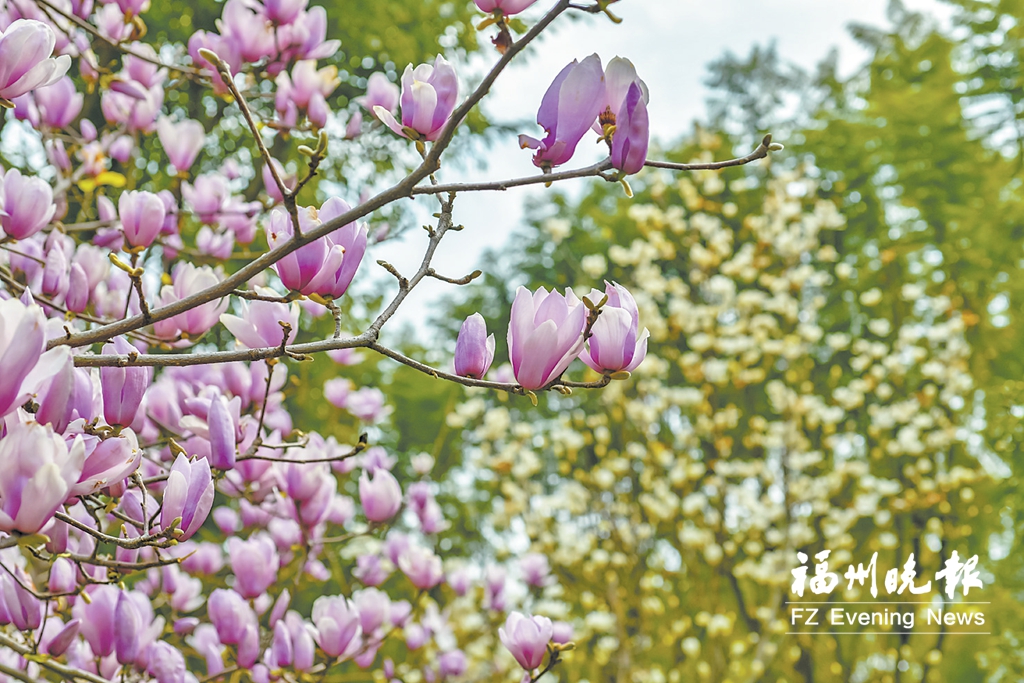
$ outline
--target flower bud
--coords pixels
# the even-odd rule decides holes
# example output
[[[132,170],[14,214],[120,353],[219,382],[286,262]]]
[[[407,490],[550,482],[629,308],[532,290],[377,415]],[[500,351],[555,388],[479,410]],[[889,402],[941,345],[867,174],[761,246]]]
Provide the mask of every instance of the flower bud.
[[[474,313],[465,320],[460,330],[456,344],[454,364],[456,374],[461,376],[480,379],[487,373],[493,360],[495,347],[495,340],[493,334],[487,337],[486,324],[483,317],[478,313]]]
[[[360,500],[368,520],[375,522],[381,522],[389,520],[398,512],[402,502],[402,491],[398,482],[390,471],[379,469],[371,475],[364,471],[359,481],[359,490]]]
[[[154,193],[143,191],[126,191],[121,194],[118,204],[118,211],[121,223],[127,242],[134,247],[149,247],[161,230],[166,216],[166,209],[162,200]]]
[[[0,188],[2,199],[0,206],[0,225],[6,235],[16,240],[23,240],[40,231],[53,217],[56,211],[52,189],[46,181],[37,177],[23,176],[17,168],[11,168],[4,174]]]
[[[134,421],[139,407],[152,379],[152,367],[121,367],[111,366],[101,368],[100,375],[102,389],[104,418],[109,425],[127,427]],[[104,345],[103,353],[108,354],[129,355],[138,354],[138,350],[121,336],[114,338],[113,342]]]
[[[596,372],[608,374],[622,371],[631,372],[644,360],[647,350],[648,329],[639,330],[639,316],[637,304],[628,290],[616,283],[607,283],[604,294],[594,289],[586,298],[595,305],[607,295],[607,300],[591,330],[591,335],[580,357],[583,362]]]
[[[414,69],[411,65],[407,66],[402,78],[401,103],[401,125],[390,111],[380,104],[374,106],[372,110],[378,118],[394,132],[402,137],[432,141],[438,137],[454,111],[458,95],[458,78],[451,64],[438,54],[433,65],[421,64]]]

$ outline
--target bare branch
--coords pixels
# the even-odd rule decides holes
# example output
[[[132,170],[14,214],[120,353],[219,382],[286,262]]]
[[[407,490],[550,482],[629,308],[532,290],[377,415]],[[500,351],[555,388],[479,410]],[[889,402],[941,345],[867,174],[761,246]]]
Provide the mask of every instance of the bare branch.
[[[744,165],[768,156],[770,151],[781,149],[781,145],[776,146],[772,144],[772,135],[768,133],[754,151],[743,157],[720,162],[698,163],[688,164],[659,161],[646,161],[644,166],[655,168],[683,171],[708,170],[715,170]]]

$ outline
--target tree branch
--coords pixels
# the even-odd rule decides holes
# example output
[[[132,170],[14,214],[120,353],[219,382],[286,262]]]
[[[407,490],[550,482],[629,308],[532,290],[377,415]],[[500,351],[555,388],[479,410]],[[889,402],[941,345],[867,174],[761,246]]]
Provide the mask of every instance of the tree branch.
[[[48,348],[60,345],[78,347],[97,343],[136,330],[151,322],[157,322],[174,316],[206,303],[226,296],[255,276],[303,246],[329,234],[401,198],[410,196],[416,185],[440,167],[440,157],[451,141],[455,130],[465,116],[486,94],[505,67],[560,14],[568,8],[568,0],[560,1],[520,39],[508,49],[465,102],[457,108],[421,164],[399,183],[369,199],[360,205],[260,256],[217,284],[183,299],[153,310],[148,321],[139,315],[61,339],[50,340]]]
[[[708,170],[716,170],[744,165],[768,156],[770,151],[777,151],[782,149],[781,145],[772,143],[772,134],[764,135],[762,141],[756,149],[746,156],[725,161],[716,162],[687,164],[681,163],[658,161],[648,161],[644,163],[646,167],[683,171]]]

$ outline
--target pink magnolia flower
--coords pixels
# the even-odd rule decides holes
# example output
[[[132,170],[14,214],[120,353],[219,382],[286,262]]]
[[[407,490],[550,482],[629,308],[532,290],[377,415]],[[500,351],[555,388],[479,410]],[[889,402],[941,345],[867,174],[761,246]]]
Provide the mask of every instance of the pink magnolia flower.
[[[203,174],[197,177],[194,184],[182,183],[182,196],[185,202],[199,217],[202,222],[209,223],[215,221],[229,199],[231,195],[227,180],[221,173],[212,172]]]
[[[208,302],[173,317],[154,323],[154,332],[160,339],[172,339],[180,333],[192,339],[200,337],[212,328],[218,321],[221,314],[227,309],[228,302],[225,298]],[[172,276],[173,285],[165,285],[160,291],[160,305],[165,306],[216,285],[221,279],[215,271],[208,266],[198,267],[189,262],[181,261],[175,267]]]
[[[354,100],[368,111],[373,112],[375,108],[379,106],[393,114],[399,102],[400,88],[389,80],[385,73],[377,72],[368,77],[366,94]]]
[[[12,412],[27,401],[51,377],[58,373],[70,360],[70,355],[59,347],[45,353],[45,316],[41,308],[33,304],[28,306],[18,299],[0,300],[0,379],[0,417]]]
[[[368,520],[375,522],[387,521],[395,515],[401,507],[402,499],[402,492],[399,483],[391,473],[384,469],[379,469],[371,473],[364,471],[359,481],[359,490],[360,500]]]
[[[205,132],[202,124],[198,121],[187,119],[177,123],[172,123],[167,117],[161,117],[157,124],[157,133],[162,146],[167,154],[171,164],[179,173],[186,171],[191,167],[203,146],[205,137]]]
[[[599,58],[595,53],[579,63],[575,60],[563,68],[546,91],[538,111],[537,121],[547,134],[541,141],[526,135],[519,135],[520,147],[537,150],[533,159],[533,164],[545,170],[566,163],[572,156],[579,141],[597,117],[604,90],[604,75]]]
[[[473,0],[479,9],[485,12],[493,12],[497,10],[501,11],[505,15],[510,16],[519,13],[523,11],[536,2],[536,0]]]
[[[593,130],[600,135],[604,134],[603,125],[615,125],[620,111],[630,88],[634,84],[638,86],[644,103],[649,102],[649,93],[647,85],[638,77],[634,65],[627,59],[615,56],[608,64],[604,71],[604,88],[598,108],[599,114],[598,118],[593,125]]]
[[[53,194],[50,185],[40,178],[22,175],[18,169],[11,168],[4,175],[0,184],[0,191],[2,198],[0,205],[0,225],[6,235],[17,240],[23,240],[38,232],[49,223],[56,211],[56,206],[53,201]]]
[[[161,509],[160,526],[166,530],[175,519],[182,518],[177,526],[185,532],[178,540],[186,540],[195,534],[205,521],[212,506],[214,495],[214,485],[208,460],[203,457],[191,462],[182,454],[179,454],[171,468],[164,491]]]
[[[71,64],[71,58],[67,55],[51,58],[57,38],[52,29],[44,22],[28,19],[16,19],[0,35],[0,98],[10,100],[35,89],[53,84],[66,74]]]
[[[478,313],[474,313],[465,320],[460,330],[456,344],[454,364],[456,374],[464,377],[481,378],[486,374],[490,367],[494,357],[495,343],[493,334],[487,336],[486,325],[483,317]]]
[[[277,262],[275,268],[284,285],[305,295],[318,294],[325,297],[340,298],[347,290],[358,269],[365,251],[367,242],[367,227],[353,222],[345,225],[331,234],[304,246]],[[333,198],[325,202],[319,211],[310,206],[299,210],[300,225],[304,233],[349,211],[350,207],[341,199]],[[272,249],[291,240],[294,233],[290,215],[279,209],[272,212],[267,232],[269,245]]]
[[[527,616],[517,612],[511,612],[508,616],[504,627],[499,628],[499,638],[520,665],[527,671],[531,671],[542,664],[553,633],[553,628],[551,620],[545,617],[537,616]]]
[[[124,429],[118,436],[100,440],[86,436],[86,455],[81,474],[77,482],[69,493],[76,496],[90,494],[107,487],[117,485],[138,469],[142,454],[136,435],[131,429]]]
[[[424,590],[429,590],[440,583],[444,579],[444,575],[441,558],[437,556],[428,548],[414,544],[404,551],[398,559],[398,565],[401,570],[415,587]]]
[[[458,78],[452,66],[439,54],[432,65],[422,64],[413,69],[412,65],[407,66],[402,78],[401,109],[402,123],[398,122],[390,111],[381,105],[375,105],[373,111],[377,117],[399,136],[414,139],[435,140],[454,111],[458,95]]]
[[[321,596],[314,601],[311,619],[317,631],[317,642],[325,653],[330,657],[342,660],[349,659],[358,652],[362,644],[360,618],[354,604],[342,596]]]
[[[40,116],[41,123],[52,128],[59,129],[68,127],[81,112],[84,100],[84,96],[76,91],[73,81],[66,75],[50,85],[35,89],[32,94]]]
[[[48,425],[44,426],[34,423],[9,422],[7,433],[0,441],[0,468],[5,474],[0,479],[0,530],[7,532],[17,531],[28,534],[37,532],[48,523],[68,495],[81,474],[85,459],[85,444],[79,436],[70,445]]]
[[[109,425],[129,426],[133,422],[144,395],[152,380],[153,371],[152,367],[102,367],[100,371],[104,411],[104,418]],[[138,350],[123,338],[119,336],[110,343],[104,345],[103,353],[124,355],[137,354]]]
[[[281,323],[286,323],[290,329],[288,339],[293,341],[298,330],[298,323],[300,308],[296,301],[289,304],[258,300],[250,301],[242,300],[240,304],[241,308],[241,316],[222,314],[219,319],[236,338],[239,344],[248,348],[279,347],[285,337],[285,330]],[[256,293],[268,297],[278,296],[276,292],[268,288],[256,287]]]
[[[563,373],[568,366],[581,352],[584,342],[582,334],[586,323],[586,309],[569,288],[563,296],[553,291],[549,292],[542,287],[532,294],[524,287],[519,287],[512,307],[508,335],[508,345],[515,378],[526,389],[539,389]]]
[[[645,328],[639,333],[639,315],[637,305],[631,294],[622,285],[606,282],[606,289],[604,293],[594,289],[586,298],[596,305],[606,295],[608,299],[591,331],[591,335],[579,358],[590,368],[601,373],[609,373],[634,370],[646,356],[649,331]]]
[[[243,0],[229,0],[224,6],[221,17],[221,32],[225,40],[231,43],[245,62],[257,62],[276,53],[274,29],[263,15],[255,11]]]
[[[326,99],[337,87],[341,83],[336,66],[326,66],[317,70],[315,59],[298,61],[290,74],[283,72],[277,76],[276,83],[278,87],[275,99],[275,109],[284,117],[289,110],[289,105],[293,105],[298,111],[306,111],[310,121],[319,127],[325,125],[328,111]]]
[[[276,580],[280,563],[280,559],[274,542],[270,535],[260,532],[245,540],[235,537],[228,539],[228,551],[232,570],[235,575],[235,589],[243,598],[256,598],[266,591]]]
[[[162,229],[166,215],[166,209],[164,203],[160,197],[153,193],[145,191],[126,191],[120,195],[118,203],[118,212],[125,237],[128,243],[134,247],[149,247]]]
[[[392,411],[392,407],[385,404],[386,399],[382,391],[374,387],[365,387],[347,395],[344,406],[351,414],[368,423],[375,423],[387,417]]]
[[[163,83],[167,76],[168,70],[159,66],[151,61],[130,54],[123,57],[124,73],[128,78],[147,89]],[[159,57],[154,47],[147,43],[137,43],[132,46],[135,53],[155,60]]]
[[[646,160],[649,143],[649,123],[647,110],[639,86],[632,82],[616,118],[615,131],[612,138],[611,157],[612,165],[626,175],[635,174],[643,168]]]

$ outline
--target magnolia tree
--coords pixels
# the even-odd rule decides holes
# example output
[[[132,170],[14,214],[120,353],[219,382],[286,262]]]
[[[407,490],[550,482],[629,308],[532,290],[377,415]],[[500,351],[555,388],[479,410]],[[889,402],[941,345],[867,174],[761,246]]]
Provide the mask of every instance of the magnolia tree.
[[[628,59],[581,55],[536,94],[542,137],[520,136],[540,174],[497,182],[462,184],[440,175],[452,140],[510,62],[554,22],[575,12],[613,16],[609,0],[559,1],[529,27],[516,16],[534,1],[475,0],[499,55],[471,92],[445,57],[405,68],[398,85],[384,71],[370,76],[348,112],[331,112],[330,98],[340,83],[325,10],[302,0],[227,0],[215,31],[195,31],[185,44],[146,42],[148,0],[9,0],[0,11],[0,103],[4,106],[0,260],[0,678],[86,681],[339,680],[358,667],[394,679],[398,659],[404,680],[438,680],[470,673],[536,681],[572,647],[572,625],[511,610],[502,626],[465,614],[453,629],[448,604],[467,593],[473,579],[436,537],[449,523],[436,499],[429,456],[414,459],[408,475],[364,432],[348,445],[293,421],[283,397],[290,371],[319,353],[349,365],[360,348],[438,379],[508,395],[568,394],[626,381],[645,359],[648,334],[629,288],[611,281],[580,297],[571,289],[518,289],[507,331],[508,363],[492,371],[496,342],[481,314],[465,319],[448,371],[417,360],[382,342],[384,328],[424,277],[462,285],[479,276],[445,277],[430,266],[441,239],[460,229],[453,213],[459,194],[589,177],[622,183],[647,165],[680,172],[743,165],[780,148],[767,137],[747,158],[693,165],[648,160],[648,90]],[[404,274],[382,260],[398,289],[373,310],[362,333],[342,334],[360,322],[346,296],[367,252],[386,235],[363,222],[416,194],[437,198],[437,211],[418,270]],[[331,159],[362,135],[378,142],[383,155],[420,155],[390,188],[360,187],[330,176]],[[322,387],[327,400],[369,426],[388,414],[387,396],[340,376]],[[563,171],[579,143],[595,138],[609,149],[604,162]],[[184,106],[184,90],[205,89],[210,106]],[[585,381],[565,376],[577,357],[596,373]],[[245,130],[249,156],[229,155]],[[318,320],[333,319],[333,334],[314,335]],[[481,641],[505,646],[465,651],[465,644]],[[534,557],[534,573],[544,581],[544,557]]]

